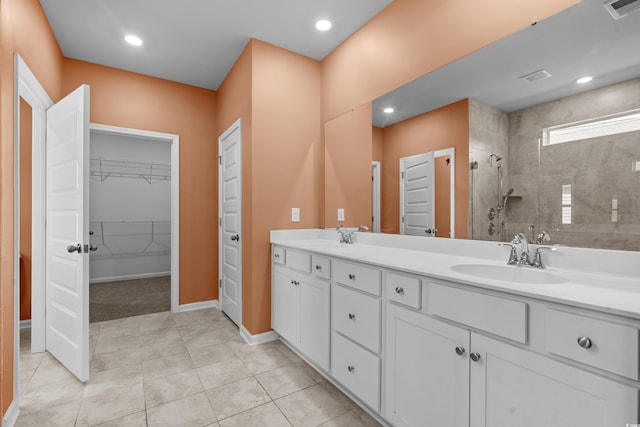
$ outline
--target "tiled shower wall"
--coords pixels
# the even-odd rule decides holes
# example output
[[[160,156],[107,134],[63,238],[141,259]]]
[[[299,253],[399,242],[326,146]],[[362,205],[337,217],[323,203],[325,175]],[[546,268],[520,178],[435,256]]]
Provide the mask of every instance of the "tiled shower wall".
[[[488,217],[488,210],[498,206],[498,164],[502,165],[503,192],[507,190],[506,185],[508,158],[507,144],[508,140],[508,115],[504,112],[475,100],[469,99],[469,147],[470,151],[469,156],[471,163],[477,162],[477,169],[470,170],[469,197],[469,235],[472,239],[502,241],[502,222],[505,215],[501,212],[492,222]],[[493,153],[503,158],[499,163],[488,156]],[[497,228],[494,234],[490,235],[488,229],[491,222]]]
[[[640,132],[633,132],[548,146],[541,146],[542,128],[549,127],[640,108],[640,78],[628,81],[513,112],[508,115],[508,160],[509,168],[505,188],[514,187],[514,194],[522,197],[510,199],[506,209],[506,237],[519,232],[528,232],[528,225],[535,224],[537,233],[542,230],[549,232],[551,240],[544,243],[583,247],[640,251],[640,172],[636,167],[636,162],[640,161]],[[571,224],[561,224],[561,190],[563,184],[570,184],[572,189],[572,213]],[[612,202],[617,199],[617,222],[612,216]],[[474,193],[474,219],[483,212],[476,210],[476,197]]]

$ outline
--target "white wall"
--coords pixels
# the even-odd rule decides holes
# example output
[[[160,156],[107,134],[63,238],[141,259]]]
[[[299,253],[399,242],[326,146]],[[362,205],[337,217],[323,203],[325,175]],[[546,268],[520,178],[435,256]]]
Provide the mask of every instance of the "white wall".
[[[109,162],[103,162],[103,176],[91,176],[90,195],[90,213],[91,229],[94,233],[90,242],[100,248],[91,254],[90,263],[90,281],[95,282],[170,274],[170,209],[171,205],[170,188],[170,180],[148,182],[143,177],[133,178],[119,177],[114,175],[106,176],[108,172],[128,172],[148,176],[149,171],[148,166]],[[132,161],[155,162],[170,163],[170,143],[166,141],[119,136],[92,131],[90,142],[90,158],[122,159]],[[91,160],[91,171],[99,171],[99,163],[95,160]],[[152,221],[154,221],[153,238],[152,242]],[[104,245],[102,241],[102,230],[104,230]],[[124,220],[128,223],[113,223]]]

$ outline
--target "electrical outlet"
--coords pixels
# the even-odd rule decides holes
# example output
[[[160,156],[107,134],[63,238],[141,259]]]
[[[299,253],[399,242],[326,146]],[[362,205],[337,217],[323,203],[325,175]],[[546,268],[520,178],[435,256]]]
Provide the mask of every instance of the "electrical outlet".
[[[291,221],[294,222],[300,222],[300,208],[292,208],[291,211]]]
[[[338,208],[337,211],[337,220],[339,221],[343,221],[345,220],[344,209],[342,208]]]

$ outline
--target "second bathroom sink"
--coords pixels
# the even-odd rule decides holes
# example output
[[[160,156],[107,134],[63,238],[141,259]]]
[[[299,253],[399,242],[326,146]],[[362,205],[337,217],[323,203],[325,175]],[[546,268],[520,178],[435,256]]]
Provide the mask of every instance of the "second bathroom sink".
[[[545,270],[538,270],[515,266],[501,265],[467,264],[453,265],[450,270],[463,274],[484,279],[501,281],[506,282],[534,284],[559,284],[569,282],[563,277]]]

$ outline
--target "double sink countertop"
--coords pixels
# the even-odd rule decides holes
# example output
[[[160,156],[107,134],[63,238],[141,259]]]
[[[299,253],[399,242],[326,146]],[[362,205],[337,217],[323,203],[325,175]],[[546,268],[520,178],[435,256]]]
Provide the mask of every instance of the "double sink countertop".
[[[333,230],[310,229],[306,230],[280,230],[271,232],[271,244],[351,261],[364,263],[417,275],[455,282],[479,288],[487,289],[585,308],[640,320],[640,253],[632,252],[560,247],[554,252],[543,252],[543,259],[548,266],[544,269],[505,265],[509,255],[509,248],[500,247],[496,242],[491,242],[378,234],[374,233],[354,233],[354,244],[339,243],[339,235]]]

